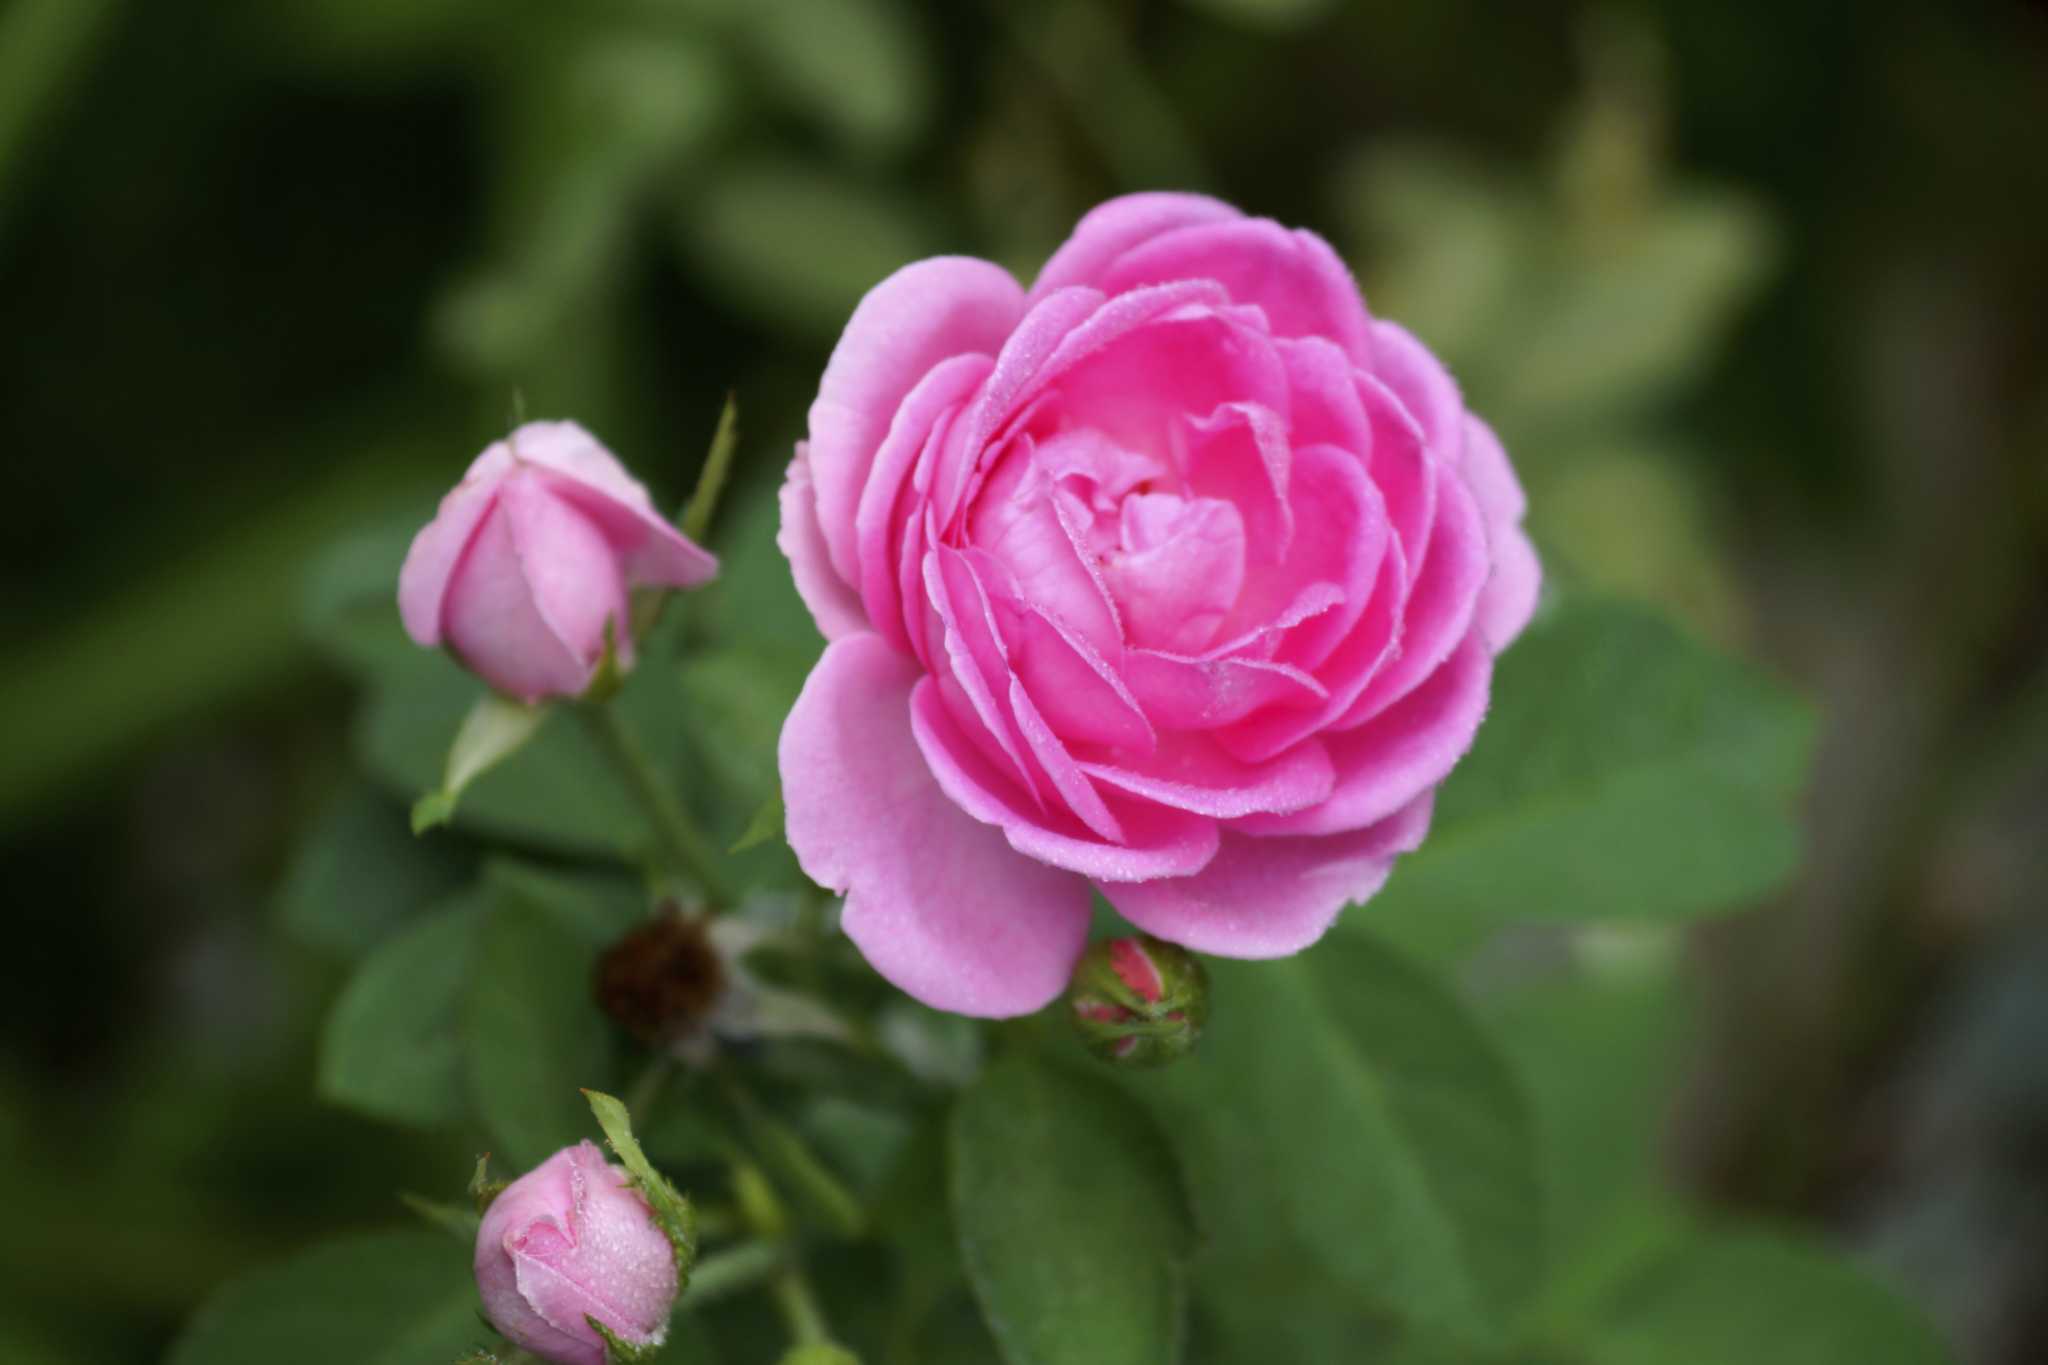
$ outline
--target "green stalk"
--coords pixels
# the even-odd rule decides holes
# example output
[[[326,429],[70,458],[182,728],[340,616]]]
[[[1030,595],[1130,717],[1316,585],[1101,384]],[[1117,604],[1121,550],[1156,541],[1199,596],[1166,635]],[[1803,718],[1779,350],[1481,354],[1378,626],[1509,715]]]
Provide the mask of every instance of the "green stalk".
[[[672,869],[695,881],[717,905],[728,906],[733,902],[733,891],[720,869],[720,855],[717,845],[697,826],[671,787],[617,711],[609,703],[587,703],[575,707],[591,735],[647,815],[664,862]]]

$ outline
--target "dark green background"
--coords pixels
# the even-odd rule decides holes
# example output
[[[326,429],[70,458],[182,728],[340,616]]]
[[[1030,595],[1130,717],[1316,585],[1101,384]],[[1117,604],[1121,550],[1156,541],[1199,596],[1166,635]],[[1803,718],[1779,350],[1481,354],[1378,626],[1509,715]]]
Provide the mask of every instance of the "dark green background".
[[[0,545],[0,804],[11,934],[0,960],[0,1357],[35,1364],[153,1359],[195,1300],[225,1276],[332,1231],[389,1224],[395,1187],[440,1187],[467,1156],[316,1104],[309,1047],[337,966],[275,933],[272,911],[294,839],[342,781],[351,693],[298,630],[307,564],[339,530],[415,519],[514,411],[583,419],[667,498],[686,490],[727,388],[741,401],[741,497],[771,488],[839,323],[864,288],[911,256],[970,250],[1028,273],[1090,203],[1133,187],[1199,187],[1333,238],[1381,307],[1442,349],[1524,467],[1552,576],[1653,599],[1813,694],[1825,717],[1802,872],[1779,902],[1695,936],[1688,952],[1706,1004],[1662,1147],[1673,1179],[1712,1200],[1810,1223],[1916,1294],[1973,1362],[2032,1362],[2048,1347],[2048,383],[2048,11],[2037,5],[1738,0],[1607,7],[1442,0],[975,3],[798,0],[10,0],[0,8],[0,403],[12,517]]]

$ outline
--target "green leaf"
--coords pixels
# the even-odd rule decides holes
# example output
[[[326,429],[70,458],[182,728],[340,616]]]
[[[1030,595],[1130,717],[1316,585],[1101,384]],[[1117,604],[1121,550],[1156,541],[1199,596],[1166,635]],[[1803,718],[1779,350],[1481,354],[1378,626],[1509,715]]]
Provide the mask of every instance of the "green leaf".
[[[458,1123],[466,1113],[459,1022],[460,1001],[471,971],[476,935],[488,908],[483,896],[473,890],[460,895],[382,945],[362,963],[337,1000],[323,1028],[318,1067],[318,1090],[326,1100],[384,1119],[424,1127]]]
[[[1587,1357],[1597,1365],[1945,1365],[1954,1359],[1919,1311],[1837,1256],[1773,1232],[1743,1229],[1707,1232],[1648,1273],[1610,1306],[1608,1318],[1593,1330]]]
[[[1794,868],[1800,848],[1792,798],[1809,750],[1812,722],[1805,707],[1749,668],[1699,646],[1649,610],[1615,602],[1572,602],[1537,624],[1501,658],[1492,686],[1492,707],[1473,748],[1441,789],[1429,840],[1399,863],[1386,889],[1370,905],[1339,922],[1432,954],[1466,949],[1495,927],[1516,921],[1679,920],[1731,910],[1771,889]]]
[[[283,926],[297,941],[353,958],[368,952],[395,928],[461,885],[471,861],[458,847],[445,841],[419,841],[409,833],[404,811],[366,783],[352,782],[337,792],[298,847],[283,882],[276,908]]]
[[[779,792],[763,801],[751,818],[744,832],[730,847],[728,851],[735,854],[746,851],[784,836],[786,815],[782,798]]]
[[[462,793],[474,779],[513,755],[533,738],[550,712],[545,705],[527,705],[487,692],[476,700],[464,719],[447,754],[441,786],[421,797],[412,808],[411,823],[415,835],[450,821]]]
[[[1212,962],[1212,1025],[1192,1058],[1161,1073],[1130,1075],[1131,1088],[1150,1099],[1185,1157],[1208,1244],[1198,1263],[1198,1299],[1214,1317],[1215,1336],[1240,1350],[1271,1350],[1272,1358],[1344,1360],[1346,1355],[1317,1353],[1372,1319],[1395,1319],[1476,1339],[1492,1335],[1538,1282],[1543,1258],[1542,1197],[1530,1111],[1513,1075],[1479,1025],[1447,986],[1379,944],[1358,936],[1327,939],[1310,953],[1282,962]]]
[[[610,1083],[613,1059],[610,1034],[590,995],[595,948],[541,905],[498,886],[492,888],[490,912],[480,931],[476,960],[462,1016],[469,1093],[476,1110],[509,1165],[523,1169],[587,1135],[589,1113],[580,1094],[583,1087]]]
[[[423,1230],[363,1236],[332,1242],[237,1279],[213,1295],[197,1312],[169,1356],[167,1365],[414,1365],[452,1360],[490,1339],[477,1316],[477,1300],[467,1252],[441,1234]]]
[[[1140,1108],[1098,1078],[1072,1074],[1020,1054],[993,1065],[960,1099],[950,1124],[950,1193],[961,1250],[985,1315],[1009,1365],[1061,1365],[1113,1361],[1128,1365],[1177,1361],[1184,1333],[1185,1266],[1194,1233],[1171,1149]]]
[[[693,494],[680,517],[680,530],[690,539],[701,544],[705,540],[728,478],[737,446],[737,400],[729,392]]]

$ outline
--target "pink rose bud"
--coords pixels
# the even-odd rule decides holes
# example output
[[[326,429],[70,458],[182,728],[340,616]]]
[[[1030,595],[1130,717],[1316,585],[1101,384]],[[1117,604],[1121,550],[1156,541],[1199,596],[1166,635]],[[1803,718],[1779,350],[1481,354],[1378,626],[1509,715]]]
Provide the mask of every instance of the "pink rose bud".
[[[473,1267],[487,1318],[512,1343],[559,1365],[606,1365],[606,1333],[629,1347],[660,1345],[679,1286],[676,1249],[625,1172],[608,1164],[595,1144],[587,1141],[560,1151],[501,1192],[483,1215]]]
[[[1171,1062],[1193,1050],[1208,1013],[1208,975],[1199,960],[1184,949],[1147,935],[1097,942],[1083,955],[1070,987],[1069,1002],[1073,1023],[1091,1052],[1103,1060],[1123,1065],[1154,1066]]]
[[[591,682],[610,636],[619,666],[631,663],[629,593],[635,587],[688,588],[713,578],[718,562],[658,514],[646,490],[590,434],[573,422],[528,423],[485,450],[415,538],[400,574],[399,603],[406,630],[422,646],[444,645],[494,689],[523,701],[581,694]]]

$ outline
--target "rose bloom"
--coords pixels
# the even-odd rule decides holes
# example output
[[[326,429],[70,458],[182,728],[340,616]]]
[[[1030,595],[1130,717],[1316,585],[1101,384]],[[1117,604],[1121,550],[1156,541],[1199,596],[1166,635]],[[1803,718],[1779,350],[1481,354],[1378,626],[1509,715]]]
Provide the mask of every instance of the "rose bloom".
[[[652,1346],[662,1342],[679,1285],[674,1247],[624,1172],[607,1163],[597,1146],[587,1141],[560,1151],[503,1190],[485,1212],[475,1246],[474,1271],[487,1318],[509,1341],[545,1359],[565,1365],[606,1365],[605,1341],[588,1320],[594,1318],[626,1344]]]
[[[799,590],[829,643],[785,725],[779,749],[789,839],[808,876],[845,894],[844,929],[881,973],[928,1005],[991,1017],[1037,1010],[1061,990],[1086,938],[1093,888],[1144,931],[1202,952],[1245,958],[1290,954],[1317,940],[1346,903],[1368,899],[1427,831],[1434,789],[1468,748],[1486,708],[1493,661],[1531,615],[1541,571],[1520,523],[1525,500],[1501,445],[1414,336],[1370,315],[1345,266],[1323,240],[1191,194],[1136,194],[1091,211],[1026,291],[992,263],[944,257],[904,267],[861,301],[829,362],[783,491],[781,538]]]
[[[536,422],[523,425],[477,457],[458,486],[445,496],[434,519],[416,535],[400,574],[399,605],[407,632],[422,646],[446,645],[464,665],[498,691],[523,701],[580,694],[587,688],[604,653],[608,629],[619,664],[631,664],[630,589],[643,586],[688,588],[714,577],[718,562],[663,518],[642,485],[589,433],[573,422]]]

